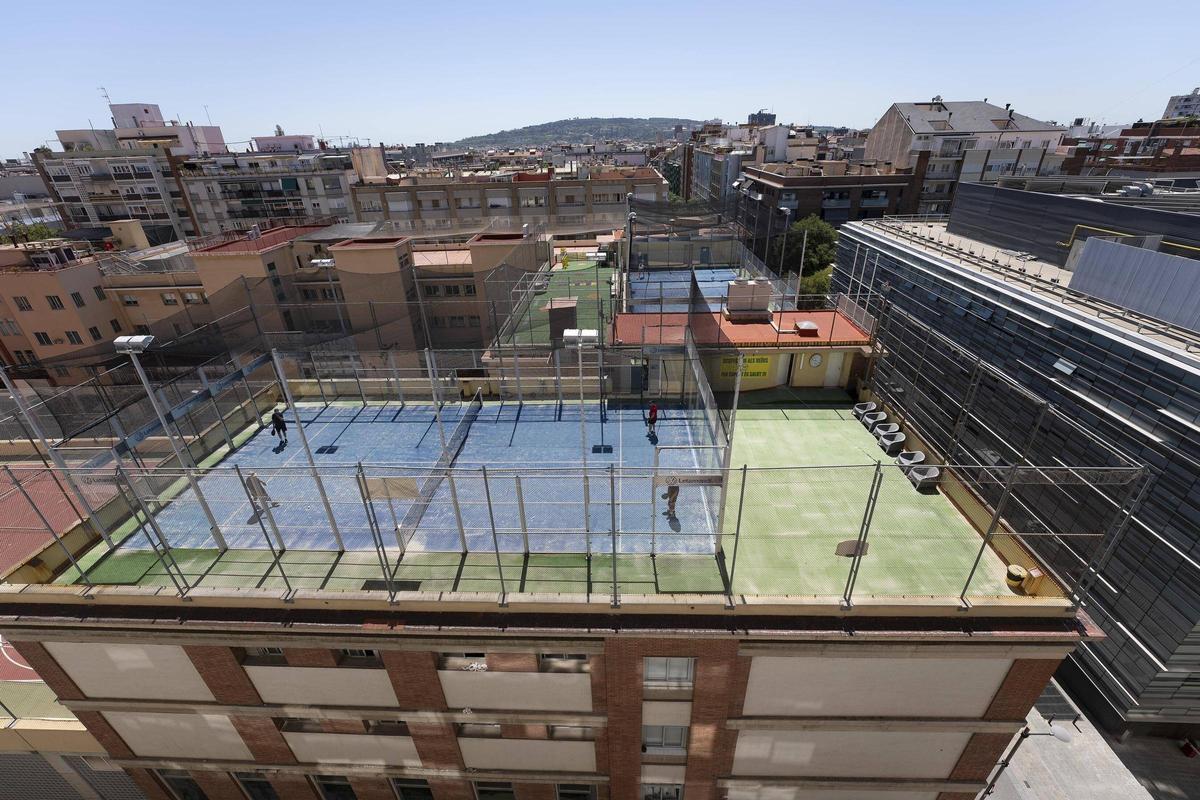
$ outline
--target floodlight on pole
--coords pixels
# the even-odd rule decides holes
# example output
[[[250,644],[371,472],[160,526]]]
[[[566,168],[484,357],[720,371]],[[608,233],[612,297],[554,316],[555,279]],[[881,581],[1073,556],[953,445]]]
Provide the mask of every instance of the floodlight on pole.
[[[784,230],[783,239],[780,256],[778,272],[781,279],[785,280],[785,301],[786,299],[786,279],[783,273],[783,265],[786,252],[787,237],[790,224],[790,218],[792,211],[790,208],[781,205],[778,210],[784,214]]]
[[[131,335],[116,337],[113,342],[116,352],[127,355],[137,374],[165,436],[176,456],[179,467],[184,474],[205,515],[210,526],[210,531],[220,550],[224,551],[228,549],[215,516],[202,493],[194,472],[195,463],[185,446],[181,446],[169,423],[165,412],[139,358],[139,354],[144,352],[153,344],[155,337],[151,335]]]

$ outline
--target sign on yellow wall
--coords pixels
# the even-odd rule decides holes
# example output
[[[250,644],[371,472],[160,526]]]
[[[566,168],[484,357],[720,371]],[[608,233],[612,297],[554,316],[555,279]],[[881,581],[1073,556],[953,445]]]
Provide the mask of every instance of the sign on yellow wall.
[[[742,378],[762,378],[768,376],[774,357],[769,355],[745,356]],[[734,378],[737,374],[738,360],[737,356],[726,356],[721,358],[720,369],[720,378]]]

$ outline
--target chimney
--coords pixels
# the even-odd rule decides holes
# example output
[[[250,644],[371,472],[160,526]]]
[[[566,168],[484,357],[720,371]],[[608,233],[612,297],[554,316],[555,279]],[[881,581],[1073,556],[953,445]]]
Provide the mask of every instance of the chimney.
[[[1013,119],[1014,110],[1010,109],[1008,115],[1009,120]]]
[[[1006,103],[1005,105],[1005,109],[1006,111],[1010,109],[1011,103]]]

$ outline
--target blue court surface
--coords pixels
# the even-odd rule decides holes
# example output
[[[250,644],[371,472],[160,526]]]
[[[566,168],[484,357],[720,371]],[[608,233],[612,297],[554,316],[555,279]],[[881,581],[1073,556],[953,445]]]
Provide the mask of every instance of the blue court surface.
[[[653,488],[652,475],[657,445],[660,472],[719,468],[720,456],[702,413],[661,405],[655,439],[648,436],[644,407],[609,407],[603,414],[598,400],[588,400],[583,410],[585,447],[581,443],[579,403],[494,401],[477,410],[461,403],[442,406],[442,429],[450,447],[444,452],[433,405],[301,404],[299,408],[320,479],[346,550],[374,550],[368,505],[388,550],[395,556],[402,544],[407,551],[460,551],[463,537],[470,551],[524,552],[564,553],[612,551],[615,522],[618,552],[713,553],[720,494],[719,486],[682,486],[673,518],[666,515],[665,487]],[[320,490],[292,422],[285,447],[264,427],[198,479],[200,491],[230,548],[266,548],[268,535],[277,548],[276,529],[287,550],[338,550]],[[214,547],[207,513],[185,481],[159,477],[134,483],[172,548]],[[241,481],[252,472],[265,482],[272,506],[257,513]],[[454,481],[431,475],[439,459],[454,466]],[[144,534],[127,541],[127,548],[148,547]],[[586,455],[588,478],[585,483],[581,453]],[[592,452],[603,441],[612,452]],[[365,481],[360,481],[357,463],[362,462]],[[363,502],[364,486],[372,502]]]
[[[693,274],[692,270],[647,270],[630,272],[629,281],[629,311],[637,313],[663,312],[667,313],[688,311],[692,292]],[[709,310],[719,311],[727,294],[728,282],[739,277],[738,271],[730,268],[699,268],[695,270],[695,283]]]

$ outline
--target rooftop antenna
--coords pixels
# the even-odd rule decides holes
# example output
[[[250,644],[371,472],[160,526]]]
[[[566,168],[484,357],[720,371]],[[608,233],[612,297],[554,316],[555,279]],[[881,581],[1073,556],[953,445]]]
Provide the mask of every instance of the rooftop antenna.
[[[207,104],[204,104],[203,107],[206,113],[206,118],[210,127],[212,126],[211,117],[209,113],[209,108]]]
[[[99,86],[101,87],[97,87],[107,104],[111,105],[111,99],[108,92],[104,86]]]

